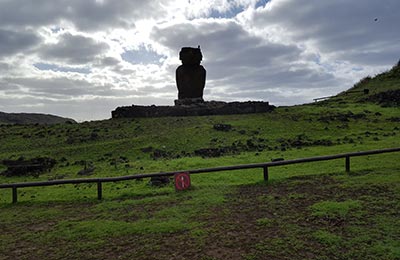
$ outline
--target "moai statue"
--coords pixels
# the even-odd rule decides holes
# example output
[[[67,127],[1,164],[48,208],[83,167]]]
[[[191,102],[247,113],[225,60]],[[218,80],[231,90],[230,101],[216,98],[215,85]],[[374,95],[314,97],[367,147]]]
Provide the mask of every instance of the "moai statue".
[[[187,47],[183,47],[180,52],[179,57],[183,64],[179,66],[176,71],[176,80],[178,91],[178,100],[175,104],[184,104],[186,100],[190,102],[203,102],[203,92],[205,85],[206,75],[206,71],[200,63],[202,59],[202,54],[199,45],[198,48]]]

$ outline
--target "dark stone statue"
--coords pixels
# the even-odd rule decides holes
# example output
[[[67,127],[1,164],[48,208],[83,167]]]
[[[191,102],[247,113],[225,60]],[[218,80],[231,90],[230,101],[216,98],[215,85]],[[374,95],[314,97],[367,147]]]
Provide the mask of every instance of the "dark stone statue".
[[[183,47],[179,53],[179,57],[182,63],[176,70],[176,82],[178,90],[178,98],[175,102],[175,106],[139,106],[135,105],[122,107],[119,107],[112,112],[112,118],[129,118],[152,117],[187,116],[222,115],[260,113],[271,112],[276,108],[263,101],[234,102],[210,101],[203,101],[203,91],[205,86],[206,76],[206,70],[200,64],[202,60],[202,54],[199,46],[198,48],[187,47]],[[159,180],[152,180],[153,183]]]
[[[202,54],[199,46],[198,48],[187,47],[183,47],[179,53],[179,57],[183,64],[179,66],[176,71],[176,80],[178,91],[178,100],[193,99],[203,101],[203,92],[205,85],[206,75],[206,71],[200,63],[202,59]]]

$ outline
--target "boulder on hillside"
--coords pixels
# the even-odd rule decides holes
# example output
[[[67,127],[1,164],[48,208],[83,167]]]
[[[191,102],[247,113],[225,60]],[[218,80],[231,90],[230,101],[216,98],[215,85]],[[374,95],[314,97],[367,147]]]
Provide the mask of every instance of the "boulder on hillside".
[[[381,106],[392,107],[396,107],[400,106],[400,90],[388,90],[390,91],[380,92],[378,93],[370,96],[365,100],[368,101],[380,104]]]
[[[2,164],[6,166],[8,169],[1,173],[3,175],[8,177],[15,176],[26,176],[30,175],[33,176],[37,176],[41,173],[51,170],[56,164],[56,160],[51,158],[45,157],[38,157],[27,160],[23,158],[19,158],[18,160],[2,160]]]

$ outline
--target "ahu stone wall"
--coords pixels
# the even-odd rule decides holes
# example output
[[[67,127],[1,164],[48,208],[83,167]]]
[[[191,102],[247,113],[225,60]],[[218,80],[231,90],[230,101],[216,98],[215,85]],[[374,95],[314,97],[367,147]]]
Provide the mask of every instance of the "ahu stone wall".
[[[275,106],[269,105],[269,102],[258,101],[236,102],[206,101],[204,102],[200,102],[185,104],[180,104],[173,106],[139,106],[135,105],[129,106],[119,107],[112,111],[112,118],[129,118],[152,117],[186,116],[222,115],[241,114],[262,113],[274,111]]]

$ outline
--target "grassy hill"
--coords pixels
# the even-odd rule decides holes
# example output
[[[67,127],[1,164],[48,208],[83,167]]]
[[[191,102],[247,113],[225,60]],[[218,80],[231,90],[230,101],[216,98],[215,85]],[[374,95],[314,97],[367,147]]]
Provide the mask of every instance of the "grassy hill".
[[[73,119],[65,118],[53,115],[44,114],[28,113],[8,113],[0,112],[0,125],[3,124],[44,124],[48,125],[53,124],[59,124],[68,122],[71,123],[76,123]]]
[[[96,200],[96,186],[89,184],[19,189],[19,203],[11,205],[11,190],[0,190],[0,259],[257,259],[393,259],[400,259],[399,201],[400,197],[399,153],[353,158],[350,174],[344,173],[344,161],[340,160],[278,167],[270,170],[270,183],[264,183],[260,169],[192,175],[192,189],[176,193],[172,183],[162,187],[150,186],[147,180],[103,184],[103,201]],[[47,156],[58,161],[54,169],[38,176],[8,177],[0,176],[0,183],[134,174],[262,162],[280,158],[291,159],[400,146],[400,111],[395,102],[390,104],[373,99],[377,94],[399,90],[400,77],[396,65],[392,70],[357,84],[350,90],[328,100],[299,106],[281,107],[270,113],[246,115],[106,120],[73,124],[39,125],[0,125],[0,160]],[[94,168],[91,176],[77,175],[85,166]],[[222,132],[217,124],[229,125]],[[349,91],[369,89],[369,93]],[[0,172],[7,168],[0,164]]]
[[[383,106],[400,107],[400,60],[399,63],[394,66],[388,71],[380,74],[374,77],[369,76],[362,79],[351,88],[350,89],[339,94],[329,101],[336,102],[350,102],[373,103]]]

